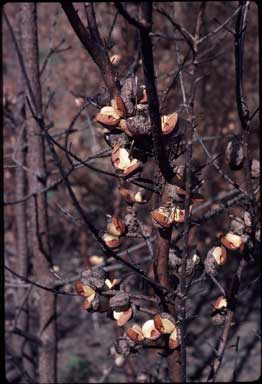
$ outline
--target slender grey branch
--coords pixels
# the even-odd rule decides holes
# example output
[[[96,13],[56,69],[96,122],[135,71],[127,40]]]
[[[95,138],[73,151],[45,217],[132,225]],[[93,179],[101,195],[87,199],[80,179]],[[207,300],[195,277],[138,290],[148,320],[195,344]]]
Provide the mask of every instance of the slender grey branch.
[[[237,8],[232,15],[228,18],[218,27],[213,31],[202,37],[203,38],[198,39],[197,43],[200,44],[201,44],[208,39],[216,34],[226,26],[238,13],[242,7],[243,6],[241,6]]]

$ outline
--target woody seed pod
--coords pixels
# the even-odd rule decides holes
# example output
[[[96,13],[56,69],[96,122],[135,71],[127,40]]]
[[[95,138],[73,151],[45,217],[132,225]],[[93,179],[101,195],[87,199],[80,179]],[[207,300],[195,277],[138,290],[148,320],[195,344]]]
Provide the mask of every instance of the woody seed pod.
[[[90,311],[98,312],[101,313],[108,312],[109,308],[109,301],[108,297],[107,297],[100,295],[96,294],[94,299],[91,304]]]
[[[174,207],[173,210],[173,221],[179,223],[181,223],[185,221],[185,210],[180,208],[181,207]],[[190,213],[192,209],[192,205],[190,205],[189,210]]]
[[[221,296],[217,298],[213,304],[213,310],[211,314],[211,320],[214,326],[215,325],[221,325],[225,322],[225,318],[227,309],[227,301],[225,297],[223,296]]]
[[[124,170],[130,163],[129,155],[128,151],[124,148],[120,148],[122,147],[118,144],[113,148],[112,152],[112,156],[111,157],[114,167],[120,170]]]
[[[117,126],[120,121],[120,117],[113,107],[109,106],[106,106],[101,109],[99,114],[96,117],[96,121],[104,125],[109,126]]]
[[[134,199],[136,203],[138,203],[143,204],[147,202],[146,198],[145,197],[145,192],[143,191],[139,191],[135,194]]]
[[[125,356],[128,356],[132,351],[136,344],[133,340],[126,335],[125,334],[122,336],[117,338],[117,339],[115,343],[115,348],[117,353],[122,354]]]
[[[249,212],[247,211],[245,211],[243,215],[244,222],[247,227],[251,227],[252,225],[252,218]]]
[[[80,295],[84,295],[83,285],[80,280],[77,280],[74,284],[76,292]]]
[[[84,285],[83,286],[83,294],[85,297],[89,297],[93,295],[94,295],[95,291],[95,289],[94,291],[91,287]]]
[[[161,333],[157,330],[155,326],[154,321],[153,319],[150,319],[143,324],[142,328],[143,336],[148,339],[153,340],[154,340],[158,339],[161,335]]]
[[[172,225],[174,217],[174,214],[172,209],[165,207],[160,207],[151,212],[151,214],[152,220],[154,225],[161,228],[168,228]]]
[[[88,296],[83,304],[83,308],[87,310],[91,309],[92,305],[93,300],[94,301],[96,295],[95,291],[92,295]]]
[[[141,169],[142,165],[143,164],[136,159],[133,159],[129,166],[127,166],[124,170],[124,176],[131,176],[131,174],[133,174],[137,172],[137,171]]]
[[[140,104],[146,104],[148,103],[148,99],[146,90],[144,87],[143,92],[143,94],[141,99],[139,101]]]
[[[130,203],[134,203],[135,199],[135,194],[134,192],[122,187],[118,187],[120,188],[118,189],[120,194],[126,202]]]
[[[109,248],[116,248],[120,246],[121,242],[121,241],[118,236],[115,236],[111,234],[107,233],[105,233],[102,238],[103,238],[104,241]]]
[[[227,146],[226,151],[226,160],[231,170],[238,170],[242,168],[244,160],[244,153],[243,146],[239,139],[235,137],[234,138],[230,140]]]
[[[214,247],[211,249],[211,253],[213,257],[218,265],[224,265],[227,259],[227,254],[225,249],[222,245],[221,247]]]
[[[211,321],[213,325],[223,325],[225,321],[225,314],[223,313],[218,313],[211,315]]]
[[[225,235],[225,236],[221,238],[221,242],[227,249],[231,250],[235,250],[239,249],[241,252],[243,249],[243,247],[244,245],[240,235],[235,234],[231,232],[230,232]]]
[[[163,312],[163,313],[155,315],[154,320],[154,324],[157,330],[163,334],[171,334],[175,328],[175,321],[173,317],[168,313]]]
[[[120,145],[116,145],[113,150],[112,153],[112,162],[115,168],[119,170],[124,171],[125,176],[129,175],[137,170],[141,167],[141,163],[136,159],[134,159],[130,160],[128,151],[124,148],[121,148]]]
[[[178,118],[178,114],[175,112],[171,114],[166,116],[162,116],[161,119],[161,126],[163,134],[166,135],[170,134],[174,129],[176,126]]]
[[[139,342],[144,340],[144,336],[142,330],[142,328],[137,324],[133,324],[131,328],[128,328],[126,332],[127,334],[130,338],[131,339],[136,342]]]
[[[111,223],[110,221],[107,225],[106,231],[108,231],[106,232],[114,236],[120,236],[124,234],[125,232],[125,226],[123,222],[117,217],[113,216],[111,219]]]
[[[231,222],[230,225],[230,231],[235,234],[240,236],[243,235],[245,228],[245,224],[243,220],[239,217],[233,217]]]
[[[111,289],[116,286],[120,284],[121,280],[119,279],[113,279],[113,281],[111,281],[108,279],[105,280],[105,286],[106,284],[107,288]]]
[[[97,289],[100,290],[104,287],[105,277],[106,279],[106,274],[103,268],[99,267],[96,269],[88,269],[84,270],[81,274],[81,281],[84,286],[88,286],[95,290]]]
[[[111,56],[110,59],[111,64],[115,66],[119,64],[120,63],[122,59],[122,55],[118,54],[115,54]]]
[[[186,166],[184,165],[177,165],[176,167],[175,165],[174,171],[178,180],[183,181],[185,180],[186,170]]]
[[[225,297],[224,296],[220,296],[220,298],[219,296],[213,304],[214,309],[218,309],[227,308],[227,301]]]
[[[145,136],[150,136],[152,132],[151,125],[150,121],[148,117],[144,115],[136,115],[131,117],[126,120],[126,124],[129,131],[134,137]],[[137,104],[137,110],[139,106],[143,106],[143,104]]]
[[[125,363],[126,362],[126,358],[123,355],[119,354],[116,353],[115,356],[114,360],[114,364],[118,367],[122,367]]]
[[[105,261],[103,256],[98,256],[94,255],[89,257],[89,261],[91,265],[96,266],[103,264],[104,262]]]
[[[122,118],[126,116],[126,110],[125,105],[121,97],[122,96],[116,95],[114,99],[111,100],[111,104],[118,116],[120,116]]]
[[[172,349],[176,349],[180,344],[180,338],[179,331],[177,327],[176,326],[170,335],[169,340],[169,348]]]
[[[258,160],[254,159],[253,160],[252,158],[250,167],[251,169],[251,178],[259,178],[260,174],[260,162]]]
[[[133,312],[132,307],[130,307],[125,311],[118,311],[114,310],[113,312],[113,316],[116,321],[117,319],[117,324],[118,326],[122,326],[126,324],[131,318],[133,316]]]
[[[123,292],[120,292],[110,298],[110,306],[112,309],[120,312],[121,311],[126,311],[130,306],[130,299],[128,294]]]
[[[210,275],[215,275],[217,267],[222,265],[226,262],[227,258],[227,254],[225,249],[222,245],[221,247],[217,246],[218,247],[212,247],[208,252],[206,258],[204,262],[206,272]]]

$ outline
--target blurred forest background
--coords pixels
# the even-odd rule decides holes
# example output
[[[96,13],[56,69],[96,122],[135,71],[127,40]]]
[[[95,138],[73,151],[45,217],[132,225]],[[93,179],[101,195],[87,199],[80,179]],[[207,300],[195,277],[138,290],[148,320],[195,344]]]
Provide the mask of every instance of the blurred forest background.
[[[144,382],[165,381],[166,363],[159,353],[144,349],[124,360],[113,349],[115,338],[122,334],[122,329],[104,314],[86,312],[81,306],[81,296],[56,295],[57,317],[57,383],[113,382]],[[78,113],[85,99],[106,92],[98,68],[79,41],[59,3],[39,3],[37,5],[39,54],[43,108],[50,135],[63,145],[65,144],[65,131]],[[236,101],[234,41],[235,16],[220,31],[201,45],[197,56],[198,66],[194,111],[198,122],[198,130],[212,156],[218,155],[217,164],[244,189],[246,188],[243,170],[233,171],[226,165],[224,153],[230,138],[241,133]],[[29,198],[18,204],[13,204],[17,199],[17,169],[21,169],[17,155],[19,151],[22,134],[13,119],[18,99],[18,80],[20,69],[14,44],[7,23],[3,19],[2,32],[3,96],[4,120],[4,212],[5,266],[23,276],[19,262],[17,224],[18,207],[22,205],[30,216]],[[40,288],[25,282],[6,269],[5,283],[6,376],[9,382],[25,382],[25,369],[34,377],[37,367]],[[259,271],[256,257],[255,262],[248,264],[242,277],[235,317],[217,381],[231,381],[233,373],[236,381],[254,381],[261,375],[261,357]],[[84,226],[71,201],[66,186],[62,183],[47,191],[49,237],[54,275],[58,280],[74,278],[88,265],[93,255],[104,257],[98,244]],[[206,381],[215,343],[221,332],[221,327],[210,324],[211,304],[220,293],[210,280],[205,280],[201,285],[193,286],[187,302],[189,316],[198,315],[188,322],[187,334],[188,377],[190,381]],[[95,171],[79,164],[69,176],[70,183],[85,213],[102,235],[109,215],[118,210],[123,216],[127,205],[119,198],[117,178]],[[143,84],[142,60],[136,58],[139,40],[138,31],[124,19],[111,1],[95,3],[97,23],[101,35],[110,47],[109,56],[118,55],[119,62],[115,65],[120,80],[134,64],[139,78]],[[152,39],[158,93],[160,101],[177,71],[176,52],[173,24],[162,14],[154,10]],[[83,160],[109,148],[104,139],[103,128],[94,120],[98,110],[91,103],[78,117],[68,138],[71,151]],[[259,106],[258,83],[258,10],[255,2],[250,2],[244,49],[244,92],[251,115]],[[211,209],[219,208],[223,198],[234,197],[233,187],[211,166],[206,166],[201,173],[205,181],[201,189],[206,203],[197,203],[194,218],[198,219]],[[236,204],[217,216],[194,228],[190,233],[190,242],[197,245],[203,261],[208,250],[219,236],[229,230],[230,214],[237,215],[241,208]],[[239,5],[236,1],[207,1],[200,37],[216,29],[235,12]],[[200,2],[165,2],[156,4],[193,35]],[[134,239],[125,237],[118,252],[125,257],[128,248],[128,259],[145,269],[150,256],[145,239],[140,236]],[[181,110],[182,100],[177,80],[170,88],[162,112],[166,114]],[[251,120],[249,148],[251,158],[259,160],[259,112]],[[154,243],[154,233],[149,216],[152,206],[150,201],[139,209],[139,217]],[[125,276],[130,272],[115,260],[103,259],[112,279]],[[60,175],[48,150],[46,150],[46,164],[49,186],[59,179]],[[27,305],[28,323],[26,334],[17,333],[18,312],[22,302]],[[17,28],[18,3],[9,3],[3,7],[13,28]],[[108,172],[115,173],[109,157],[105,156],[90,161],[91,165]],[[195,137],[193,147],[193,157],[200,165],[210,161]],[[37,282],[32,267],[32,241],[27,231],[27,248],[29,264],[27,278]],[[187,97],[191,88],[191,60],[182,69]],[[221,281],[228,283],[236,268],[234,262],[222,272]],[[127,281],[128,290],[143,288],[141,281],[131,274]],[[181,63],[189,48],[181,38],[180,51]],[[69,169],[70,164],[63,151],[57,149],[65,169]],[[80,15],[84,20],[84,3],[74,3]],[[75,293],[71,282],[63,286],[63,292]],[[130,13],[136,14],[136,4],[131,1],[128,5]],[[21,196],[29,194],[26,180]],[[21,349],[31,356],[21,358]],[[172,239],[176,238],[178,230],[174,229]],[[147,318],[147,314],[138,314],[142,319]],[[30,163],[24,169],[27,174]]]

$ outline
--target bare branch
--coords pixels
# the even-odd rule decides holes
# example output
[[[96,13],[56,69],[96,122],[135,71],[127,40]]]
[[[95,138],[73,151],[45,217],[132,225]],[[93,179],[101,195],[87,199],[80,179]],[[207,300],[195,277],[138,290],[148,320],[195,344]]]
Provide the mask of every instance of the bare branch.
[[[234,309],[236,305],[236,296],[238,289],[241,277],[243,270],[246,265],[246,262],[243,257],[240,262],[237,270],[232,282],[231,289],[228,295],[228,311],[221,336],[220,337],[216,355],[213,361],[211,369],[208,378],[208,382],[215,382],[218,372],[222,362],[223,357],[229,336],[229,333],[234,313]]]
[[[198,39],[198,44],[202,44],[203,42],[216,34],[221,30],[237,15],[240,10],[242,6],[239,6],[234,13],[228,18],[217,28],[213,31],[209,33],[205,36],[201,37],[203,38]]]
[[[195,43],[195,38],[182,26],[173,20],[171,16],[163,9],[158,7],[155,7],[155,10],[161,14],[166,17],[176,30],[178,30],[180,34],[181,34],[188,44],[193,54],[193,59],[195,56],[195,47],[194,49]]]
[[[88,17],[89,26],[89,30],[86,29],[76,11],[72,3],[60,3],[72,27],[83,45],[87,50],[92,58],[95,62],[100,70],[103,79],[110,93],[111,97],[116,96],[119,92],[119,88],[115,71],[110,61],[105,48],[100,37],[96,24],[93,6],[93,4],[86,6],[87,13]]]
[[[114,1],[114,3],[119,13],[132,25],[139,29],[142,33],[144,32],[148,33],[150,31],[151,27],[150,23],[145,19],[139,21],[130,15],[120,2],[116,1]]]

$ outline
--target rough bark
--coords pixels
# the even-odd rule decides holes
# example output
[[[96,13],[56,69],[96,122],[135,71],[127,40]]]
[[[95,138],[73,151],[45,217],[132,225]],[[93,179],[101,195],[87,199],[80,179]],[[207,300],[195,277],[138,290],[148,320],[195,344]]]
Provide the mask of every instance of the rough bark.
[[[38,371],[39,377],[38,382],[45,383],[52,383],[56,382],[56,298],[54,294],[40,289],[39,294],[39,336],[43,345],[39,349]],[[30,202],[30,242],[32,247],[33,263],[34,273],[38,282],[46,285],[51,286],[53,282],[53,278],[50,272],[51,263],[50,260],[50,252],[48,244],[47,207],[45,194],[39,194],[34,196]],[[39,77],[38,52],[37,31],[37,12],[35,3],[21,3],[22,44],[22,49],[26,73],[32,90],[31,96],[27,85],[26,94],[37,115],[41,116],[42,103],[41,98],[41,87]],[[27,123],[28,153],[27,160],[28,166],[31,170],[28,175],[29,179],[29,194],[44,188],[46,184],[45,153],[44,148],[44,144],[40,129],[37,122],[28,108],[27,113]]]
[[[21,199],[26,193],[26,173],[22,166],[25,162],[26,141],[24,112],[25,102],[24,83],[22,74],[20,71],[17,76],[17,92],[15,117],[16,125],[16,135],[18,143],[16,155],[17,162],[21,165],[16,168],[15,179],[15,192],[17,200]],[[29,267],[29,258],[27,236],[27,227],[26,202],[24,202],[15,206],[16,238],[16,253],[17,255],[15,267],[15,271],[22,276],[28,277]],[[25,333],[28,331],[29,321],[28,288],[20,287],[17,291],[16,328]],[[33,365],[25,356],[25,355],[32,359],[32,352],[30,344],[23,337],[16,335],[13,337],[15,349],[20,355],[24,370],[33,378],[35,374]],[[18,42],[21,42],[21,25],[20,21],[21,17],[20,12],[18,12],[15,21],[15,30]]]

